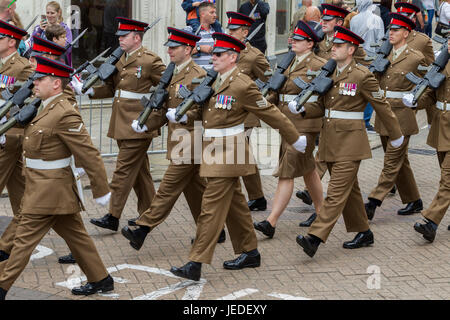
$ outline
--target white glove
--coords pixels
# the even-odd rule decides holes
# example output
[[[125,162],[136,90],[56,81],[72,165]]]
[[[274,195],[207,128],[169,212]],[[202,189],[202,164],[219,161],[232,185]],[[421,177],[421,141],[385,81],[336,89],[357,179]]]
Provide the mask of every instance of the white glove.
[[[293,99],[290,103],[289,101],[288,107],[291,113],[296,114],[298,114],[304,112],[304,107],[302,106],[297,112],[297,104]]]
[[[391,145],[395,148],[401,147],[400,146],[403,144],[404,138],[403,134],[401,137],[395,140],[390,141]]]
[[[6,139],[5,134],[4,134],[0,136],[0,145],[5,145],[6,141]]]
[[[411,108],[415,108],[417,107],[417,103],[413,105],[413,103],[414,95],[410,93],[403,95],[402,100],[403,104],[408,107]]]
[[[82,95],[82,93],[81,91],[83,86],[83,82],[79,81],[77,77],[74,76],[72,79],[71,84],[74,90],[77,95]],[[88,91],[92,89],[90,87],[90,89]]]
[[[0,121],[0,124],[3,124],[7,122],[7,119],[5,115]]]
[[[171,122],[174,123],[182,123],[187,122],[188,119],[186,114],[179,120],[181,121],[176,121],[175,119],[176,109],[174,108],[169,108],[167,113],[166,114],[167,119]]]
[[[302,153],[305,153],[305,150],[307,145],[307,141],[306,136],[299,136],[298,140],[292,145],[296,150]]]
[[[90,88],[86,91],[85,95],[89,95],[90,96],[94,95],[94,91],[92,87]]]
[[[95,199],[96,203],[102,206],[106,206],[109,202],[111,197],[111,192],[110,192],[104,196]]]
[[[136,133],[143,133],[147,131],[148,131],[148,127],[144,124],[142,127],[142,129],[139,125],[138,120],[133,120],[132,124],[131,126]]]

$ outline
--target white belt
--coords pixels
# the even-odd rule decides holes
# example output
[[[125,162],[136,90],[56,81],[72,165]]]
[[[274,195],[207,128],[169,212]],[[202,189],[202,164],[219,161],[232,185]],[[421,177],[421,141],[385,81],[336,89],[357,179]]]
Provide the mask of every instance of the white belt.
[[[205,129],[203,135],[205,137],[209,137],[211,138],[230,136],[239,134],[245,131],[244,125],[243,123],[232,127],[219,129]]]
[[[341,111],[325,109],[325,117],[328,118],[340,119],[359,120],[364,120],[364,112],[355,112]]]
[[[119,98],[132,99],[138,100],[142,99],[142,97],[150,98],[152,94],[150,93],[145,94],[141,93],[137,93],[128,91],[125,91],[120,89],[115,91],[115,97]]]
[[[80,177],[75,167],[75,163],[73,155],[69,157],[57,160],[50,161],[46,161],[41,159],[35,159],[25,158],[25,163],[26,167],[34,169],[43,170],[48,170],[65,168],[70,166],[73,174],[76,181],[78,193],[83,206],[85,205],[84,199],[83,190]]]
[[[402,99],[404,95],[409,93],[411,92],[403,91],[387,91],[381,90],[385,96],[386,98],[397,99]]]
[[[437,101],[436,105],[436,109],[437,108],[440,110],[446,111],[447,109],[447,107],[448,103],[446,102]]]
[[[296,98],[297,96],[297,95],[279,94],[279,101],[282,102],[290,102]],[[318,96],[316,95],[312,95],[307,101],[307,103],[311,103],[319,101],[318,100]]]

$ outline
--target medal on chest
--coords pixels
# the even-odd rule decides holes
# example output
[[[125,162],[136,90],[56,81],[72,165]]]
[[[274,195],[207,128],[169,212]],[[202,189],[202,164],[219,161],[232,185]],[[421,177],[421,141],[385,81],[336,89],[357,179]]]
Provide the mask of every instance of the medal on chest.
[[[178,98],[182,99],[183,97],[179,94],[179,90],[184,86],[181,84],[177,85],[175,87],[176,92],[175,93],[175,97]]]
[[[8,86],[15,83],[15,77],[8,76],[6,75],[0,74],[0,88],[5,89],[3,88],[10,87]]]
[[[138,66],[136,69],[136,76],[139,80],[141,78],[142,74],[142,66]]]
[[[339,93],[340,95],[344,95],[355,96],[356,95],[357,85],[358,84],[352,83],[340,83],[339,88]]]
[[[216,99],[215,109],[224,109],[231,110],[232,106],[232,104],[235,100],[232,96],[220,95],[218,95]]]

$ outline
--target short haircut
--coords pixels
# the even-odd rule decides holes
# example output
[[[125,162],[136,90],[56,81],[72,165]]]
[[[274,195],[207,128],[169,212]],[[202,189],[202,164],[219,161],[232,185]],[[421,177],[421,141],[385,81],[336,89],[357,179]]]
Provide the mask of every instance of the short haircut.
[[[64,90],[70,82],[70,78],[67,78],[55,76],[48,76],[54,81],[58,79],[61,80],[61,88]]]
[[[58,39],[62,36],[66,34],[66,30],[65,29],[62,25],[57,24],[55,25],[50,25],[46,28],[45,32],[45,36],[48,40],[53,41],[54,38]]]
[[[236,62],[235,63],[237,64],[239,60],[240,56],[240,53],[237,52],[233,50],[229,50],[225,52],[230,55],[233,54],[237,56],[236,58]]]
[[[138,35],[141,41],[143,41],[144,33],[144,32],[133,31],[134,33],[134,34]]]
[[[358,49],[359,46],[355,44],[348,42],[346,42],[348,48],[349,47],[354,47],[354,50],[353,55],[355,54]]]
[[[213,3],[207,2],[203,2],[199,5],[198,10],[199,8],[199,12],[203,11],[204,9],[212,7],[212,8],[216,8],[215,4]]]

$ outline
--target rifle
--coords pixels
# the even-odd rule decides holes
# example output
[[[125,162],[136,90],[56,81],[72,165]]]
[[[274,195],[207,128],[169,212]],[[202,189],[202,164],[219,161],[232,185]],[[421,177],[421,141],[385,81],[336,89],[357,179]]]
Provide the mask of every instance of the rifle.
[[[387,69],[391,62],[387,59],[393,47],[389,40],[389,28],[381,40],[381,44],[371,44],[372,47],[377,47],[376,51],[376,55],[365,60],[373,59],[374,61],[370,64],[369,69],[372,73],[377,72],[383,74]]]
[[[34,85],[32,78],[34,74],[34,72],[27,81],[13,94],[7,89],[2,92],[2,97],[6,100],[4,104],[0,107],[0,118],[3,118],[10,110],[14,106],[16,105],[21,108],[24,104],[26,99],[32,95],[32,90]]]
[[[77,68],[71,75],[72,76],[73,76],[82,72],[86,69],[89,73],[93,73],[95,68],[93,64],[98,60],[104,56],[110,49],[110,47],[103,52],[93,59],[94,60],[84,62],[84,63]]]
[[[211,87],[219,74],[211,68],[204,79],[192,92],[185,87],[182,87],[178,93],[185,99],[177,106],[175,115],[176,121],[180,120],[194,104],[202,104],[208,100],[214,94],[214,90]]]
[[[414,95],[413,104],[416,104],[419,99],[428,87],[437,90],[445,80],[446,76],[439,72],[444,70],[448,62],[450,56],[448,52],[448,43],[445,39],[438,56],[434,62],[428,67],[428,70],[423,79],[410,72],[406,76],[407,79],[416,85],[410,93]]]
[[[283,74],[287,69],[294,59],[295,59],[296,55],[292,50],[289,50],[287,54],[283,59],[280,64],[278,64],[276,69],[272,76],[270,77],[268,81],[264,83],[264,82],[259,79],[258,78],[255,82],[264,97],[269,93],[269,90],[277,91],[283,86],[287,79],[287,77]]]
[[[253,15],[254,15],[255,12],[259,4],[258,2],[253,8],[248,16],[251,17]]]
[[[83,94],[96,83],[99,79],[103,81],[114,75],[117,71],[115,65],[120,59],[124,53],[120,46],[115,49],[103,64],[98,68],[91,68],[90,72],[88,77],[84,83],[81,91]],[[152,23],[152,24],[145,28],[145,32],[149,30],[161,20],[161,18],[159,18]]]
[[[264,23],[261,23],[251,34],[247,36],[245,40],[242,42],[245,44],[253,39],[253,38],[259,31],[264,25]]]
[[[30,103],[25,106],[11,117],[9,119],[7,122],[0,126],[0,136],[6,132],[11,128],[17,123],[23,126],[27,125],[28,123],[32,121],[35,116],[37,115],[37,111],[41,103],[41,99],[37,98]]]
[[[301,108],[308,100],[313,94],[314,92],[320,95],[324,94],[332,87],[333,83],[332,79],[328,77],[334,72],[337,65],[335,59],[329,59],[325,65],[323,65],[319,71],[315,72],[316,76],[310,83],[307,83],[299,77],[292,81],[302,90],[293,101],[295,101],[297,105],[297,110],[298,112]]]
[[[67,44],[64,48],[64,52],[65,52],[72,46],[87,32],[88,28],[87,28],[81,32],[71,43]]]
[[[39,16],[40,15],[36,15],[32,21],[31,21],[29,25],[28,24],[24,30],[28,32],[29,28],[33,25]]]
[[[142,128],[149,116],[153,109],[157,110],[161,109],[161,108],[168,96],[167,88],[171,81],[173,76],[174,71],[176,66],[172,61],[167,67],[160,79],[160,81],[155,91],[149,99],[145,97],[141,98],[141,103],[144,107],[143,111],[140,115],[138,119],[140,128]]]

